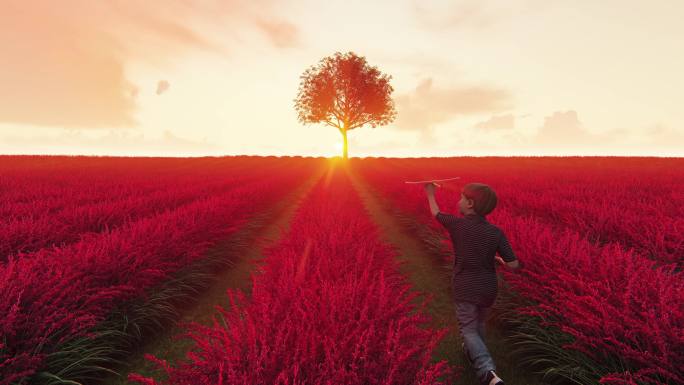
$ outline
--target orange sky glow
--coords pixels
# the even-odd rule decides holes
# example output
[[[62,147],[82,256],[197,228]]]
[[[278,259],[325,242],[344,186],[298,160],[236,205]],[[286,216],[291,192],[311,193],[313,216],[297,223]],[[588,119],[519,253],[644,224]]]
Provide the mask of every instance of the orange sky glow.
[[[441,156],[586,155],[684,156],[684,49],[683,1],[665,0],[650,2],[626,0],[548,2],[539,0],[501,1],[430,1],[408,0],[378,1],[256,0],[41,1],[0,0],[0,154],[68,154],[158,156],[281,155],[332,156],[341,154],[342,137],[336,129],[323,125],[299,124],[293,105],[303,71],[338,51],[354,51],[391,78],[397,117],[390,125],[373,128],[367,126],[349,131],[349,155],[403,157]]]

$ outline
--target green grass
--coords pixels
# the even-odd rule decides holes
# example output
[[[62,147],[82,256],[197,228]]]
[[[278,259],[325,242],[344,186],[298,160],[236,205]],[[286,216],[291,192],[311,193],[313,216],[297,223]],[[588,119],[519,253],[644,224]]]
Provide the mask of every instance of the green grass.
[[[634,368],[628,367],[621,357],[613,357],[604,356],[600,363],[595,361],[583,353],[576,350],[561,348],[573,342],[572,336],[552,326],[544,326],[556,320],[520,315],[514,309],[518,307],[533,305],[528,301],[520,297],[514,292],[504,289],[502,297],[502,304],[497,319],[502,326],[512,331],[505,336],[509,344],[514,347],[514,353],[517,357],[521,357],[521,363],[538,373],[551,383],[584,385],[597,383],[601,377],[609,373],[616,372],[634,371]]]
[[[146,296],[129,302],[112,312],[106,320],[90,330],[91,336],[72,339],[56,347],[55,351],[47,356],[45,366],[31,378],[31,384],[92,384],[109,375],[116,375],[116,368],[124,365],[126,358],[135,351],[136,347],[177,318],[179,314],[178,309],[191,302],[198,292],[205,288],[212,271],[227,264],[226,259],[209,254],[206,258],[179,272],[170,279],[149,291]]]

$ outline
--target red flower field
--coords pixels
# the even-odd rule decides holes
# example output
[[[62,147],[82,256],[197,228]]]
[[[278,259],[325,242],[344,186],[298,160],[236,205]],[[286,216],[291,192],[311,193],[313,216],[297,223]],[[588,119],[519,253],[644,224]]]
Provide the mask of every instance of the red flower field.
[[[461,369],[460,344],[437,349],[459,325],[434,326],[441,316],[430,303],[432,294],[413,289],[414,279],[400,269],[399,248],[382,234],[390,225],[424,246],[417,258],[428,259],[448,273],[454,259],[447,232],[431,215],[423,188],[403,181],[461,177],[436,189],[440,211],[458,215],[459,191],[466,182],[488,183],[498,194],[498,207],[486,218],[505,232],[524,269],[512,272],[499,267],[500,289],[490,326],[500,339],[493,343],[509,363],[508,383],[684,384],[684,162],[680,159],[654,158],[352,158],[348,162],[302,157],[124,158],[1,156],[0,167],[0,384],[115,383],[170,384],[395,384],[471,383]],[[229,289],[202,320],[188,322],[181,316],[207,297],[208,276],[249,265],[249,278]],[[283,217],[287,225],[273,243],[246,243],[264,255],[255,264],[239,265],[230,249],[240,246],[237,235],[245,232],[259,238],[258,227]],[[188,345],[175,359],[152,347],[162,336],[152,331],[170,325],[184,331],[174,338]],[[377,223],[358,188],[367,189],[384,205],[393,222]],[[132,362],[134,353],[146,357],[151,370]],[[278,211],[280,206],[293,209],[291,219]],[[441,274],[421,279],[442,280]]]

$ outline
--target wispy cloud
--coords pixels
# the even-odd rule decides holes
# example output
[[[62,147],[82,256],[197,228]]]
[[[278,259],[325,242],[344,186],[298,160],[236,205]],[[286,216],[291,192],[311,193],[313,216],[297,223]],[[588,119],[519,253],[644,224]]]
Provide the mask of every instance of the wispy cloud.
[[[487,130],[508,129],[515,129],[515,116],[512,114],[506,114],[504,115],[495,115],[485,121],[479,122],[475,124],[475,128]]]
[[[276,47],[283,48],[293,47],[299,45],[299,32],[297,28],[294,24],[280,20],[274,20],[260,17],[256,17],[255,20],[256,25],[269,37],[271,41]]]
[[[441,29],[466,26],[480,28],[485,27],[493,22],[496,16],[490,12],[486,7],[485,2],[474,0],[466,0],[468,1],[448,2],[440,6],[433,4],[420,1],[414,1],[413,5],[414,13],[418,22],[423,26],[430,29]]]
[[[512,97],[508,91],[487,86],[460,86],[444,87],[434,86],[431,77],[420,82],[414,91],[397,96],[395,102],[398,115],[394,126],[401,130],[417,131],[429,134],[435,125],[446,122],[459,116],[473,115],[498,112],[512,108]]]
[[[667,152],[671,152],[671,150],[678,150],[678,152],[684,154],[684,130],[680,129],[676,129],[663,123],[659,122],[643,128],[619,128],[608,130],[604,135],[605,139],[624,144],[632,147],[653,148],[660,148]]]
[[[574,109],[564,111],[556,111],[545,117],[543,123],[534,134],[526,134],[512,130],[503,135],[506,141],[515,144],[517,149],[523,149],[533,153],[552,153],[560,155],[577,154],[623,154],[661,155],[672,156],[672,154],[681,154],[684,147],[684,132],[660,123],[648,127],[620,128],[604,130],[599,130],[588,127],[580,120],[579,115]]]
[[[298,43],[298,28],[293,24],[280,18],[273,9],[273,1],[251,2],[244,0],[226,2],[217,0],[194,3],[180,0],[112,1],[65,0],[57,2],[47,1],[34,4],[18,0],[4,1],[0,15],[0,55],[3,67],[0,76],[0,123],[9,123],[59,127],[100,128],[131,127],[137,124],[134,115],[138,89],[126,76],[125,68],[129,61],[145,61],[158,65],[170,63],[181,54],[193,50],[211,51],[223,55],[230,55],[232,45],[237,39],[233,32],[246,24],[262,32],[276,48],[291,46]]]
[[[481,30],[489,28],[497,23],[510,19],[518,15],[537,11],[548,5],[544,2],[539,0],[525,0],[513,2],[504,2],[488,0],[468,0],[433,2],[428,2],[417,0],[413,0],[412,6],[416,21],[423,28],[436,31],[458,29],[462,30],[467,29]]]
[[[11,154],[15,153],[42,154],[67,154],[74,153],[74,149],[81,149],[80,153],[83,153],[83,148],[87,154],[109,155],[148,155],[161,156],[222,154],[222,148],[212,143],[206,138],[199,140],[188,139],[177,135],[169,130],[164,131],[160,137],[146,136],[139,131],[126,129],[110,130],[106,132],[76,129],[60,130],[55,134],[46,134],[29,136],[21,135],[6,135],[0,138],[0,153]],[[17,153],[15,149],[22,149]]]

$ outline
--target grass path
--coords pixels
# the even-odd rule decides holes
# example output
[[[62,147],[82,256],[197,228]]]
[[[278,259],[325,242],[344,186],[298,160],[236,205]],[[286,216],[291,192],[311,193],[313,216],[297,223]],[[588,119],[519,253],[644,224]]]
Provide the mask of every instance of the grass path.
[[[258,209],[257,213],[247,226],[239,230],[229,238],[212,249],[207,255],[223,254],[231,261],[231,265],[216,274],[210,287],[202,293],[194,305],[181,311],[181,322],[197,322],[210,325],[215,312],[215,306],[230,307],[226,293],[227,289],[238,289],[249,295],[251,288],[251,273],[259,262],[264,258],[262,250],[279,239],[287,230],[291,219],[295,211],[310,190],[325,173],[327,165],[317,172],[273,206],[262,210]],[[173,325],[150,341],[131,357],[126,368],[120,370],[123,378],[115,377],[106,379],[102,384],[111,385],[131,384],[124,379],[130,371],[150,376],[154,373],[153,366],[142,356],[147,353],[166,360],[173,364],[177,360],[183,358],[192,345],[190,340],[172,338],[184,332],[183,326]]]
[[[350,172],[353,184],[360,195],[370,216],[380,228],[385,241],[395,246],[401,266],[400,271],[409,278],[415,290],[432,296],[432,300],[427,308],[433,319],[431,326],[441,328],[447,326],[450,330],[436,350],[433,358],[437,361],[446,360],[453,366],[463,368],[459,383],[465,385],[479,385],[474,373],[461,351],[461,339],[456,318],[449,274],[445,274],[444,262],[441,257],[428,250],[422,242],[401,221],[407,219],[381,198],[377,191],[352,172]],[[486,343],[497,366],[497,372],[508,385],[542,385],[541,379],[528,373],[524,368],[519,368],[509,359],[511,347],[504,344],[503,335],[495,320],[490,317],[486,329]],[[426,200],[426,210],[428,210],[427,199]]]

